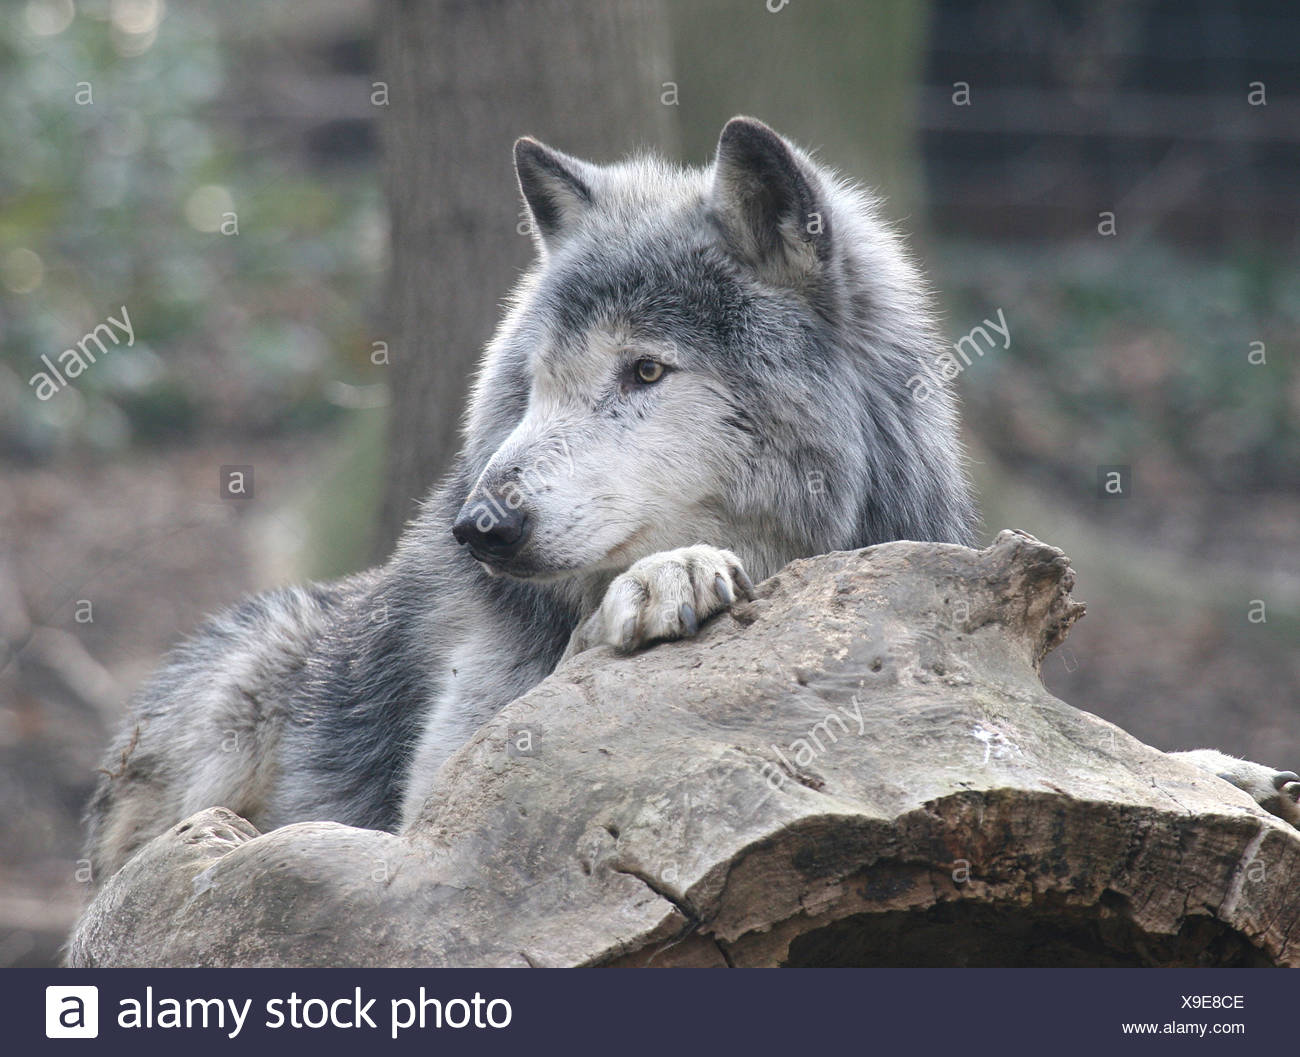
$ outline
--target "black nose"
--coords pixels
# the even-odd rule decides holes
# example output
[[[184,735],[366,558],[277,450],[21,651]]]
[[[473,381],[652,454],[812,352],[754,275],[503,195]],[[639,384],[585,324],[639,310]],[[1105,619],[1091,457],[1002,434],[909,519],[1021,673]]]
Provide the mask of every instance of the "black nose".
[[[453,535],[458,542],[468,546],[475,557],[484,560],[508,558],[518,552],[526,541],[531,527],[529,517],[523,510],[500,507],[489,509],[482,503],[473,503],[462,508],[452,528]]]

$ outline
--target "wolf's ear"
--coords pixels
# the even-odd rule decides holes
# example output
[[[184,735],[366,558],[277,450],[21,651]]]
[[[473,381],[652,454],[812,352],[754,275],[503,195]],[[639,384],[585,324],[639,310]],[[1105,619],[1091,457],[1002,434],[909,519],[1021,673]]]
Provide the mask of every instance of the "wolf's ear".
[[[714,167],[711,195],[713,207],[732,251],[766,278],[781,285],[802,285],[815,277],[830,254],[831,225],[815,188],[815,179],[786,141],[765,124],[753,118],[735,117],[726,124],[720,135]]]
[[[514,143],[515,166],[520,188],[532,218],[534,231],[543,246],[555,239],[592,205],[591,166],[552,149],[532,138],[524,137]]]

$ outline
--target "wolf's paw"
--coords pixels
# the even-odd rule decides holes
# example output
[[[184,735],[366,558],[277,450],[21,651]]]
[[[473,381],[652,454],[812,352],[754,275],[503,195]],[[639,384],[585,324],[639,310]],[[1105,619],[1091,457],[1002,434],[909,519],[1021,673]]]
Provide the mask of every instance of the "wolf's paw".
[[[1248,793],[1265,809],[1295,826],[1300,827],[1300,775],[1292,771],[1282,771],[1213,750],[1203,749],[1169,754],[1211,772]]]
[[[566,651],[566,657],[604,643],[622,652],[630,652],[648,643],[696,635],[701,622],[733,604],[737,597],[753,599],[753,586],[738,557],[731,552],[703,544],[654,554],[638,561],[611,582],[597,610],[575,630]]]

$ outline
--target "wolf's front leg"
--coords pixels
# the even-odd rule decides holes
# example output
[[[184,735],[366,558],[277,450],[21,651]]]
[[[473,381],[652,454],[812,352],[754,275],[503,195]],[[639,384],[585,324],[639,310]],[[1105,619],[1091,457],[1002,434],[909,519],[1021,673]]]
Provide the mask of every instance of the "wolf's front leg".
[[[1168,754],[1204,769],[1248,793],[1266,810],[1300,828],[1300,776],[1292,771],[1279,771],[1270,767],[1228,755],[1216,750],[1202,749]]]
[[[753,599],[753,586],[738,557],[732,552],[703,544],[653,554],[636,562],[610,584],[597,610],[574,630],[564,656],[568,657],[601,644],[611,645],[623,653],[655,641],[695,635],[701,622],[732,604],[737,597]]]

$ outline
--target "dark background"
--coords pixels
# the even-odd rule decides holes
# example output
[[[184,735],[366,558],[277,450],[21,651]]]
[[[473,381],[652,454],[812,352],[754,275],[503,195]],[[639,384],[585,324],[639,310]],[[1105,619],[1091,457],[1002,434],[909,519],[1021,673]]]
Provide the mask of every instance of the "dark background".
[[[1282,767],[1300,764],[1300,441],[1298,220],[1300,12],[1294,3],[1047,3],[620,0],[592,5],[552,0],[230,1],[36,0],[0,6],[0,691],[0,965],[49,964],[87,889],[78,873],[79,814],[126,698],[173,640],[243,593],[288,580],[338,574],[381,557],[453,447],[467,375],[529,253],[510,167],[510,141],[524,132],[599,162],[641,147],[703,165],[726,118],[750,112],[882,193],[936,285],[950,341],[1002,310],[1013,339],[965,369],[958,382],[986,532],[1021,527],[1071,554],[1090,613],[1043,669],[1050,690],[1166,749],[1214,745]],[[125,304],[137,334],[48,401],[36,400],[27,378]],[[220,466],[253,466],[253,496],[221,499]],[[1098,466],[1127,466],[1129,495],[1099,496]]]

